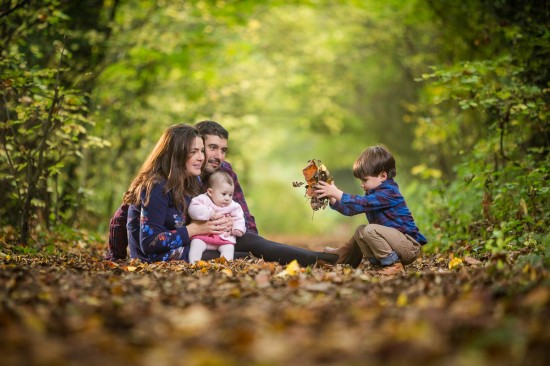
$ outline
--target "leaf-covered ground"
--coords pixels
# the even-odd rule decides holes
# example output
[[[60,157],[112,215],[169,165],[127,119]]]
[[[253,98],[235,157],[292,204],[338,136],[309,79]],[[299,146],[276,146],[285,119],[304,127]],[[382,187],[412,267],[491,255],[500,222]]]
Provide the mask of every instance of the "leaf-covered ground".
[[[74,248],[53,254],[16,255],[9,247],[0,248],[0,365],[99,365],[114,364],[154,365],[439,365],[546,365],[550,360],[550,281],[547,269],[518,255],[496,256],[479,261],[466,257],[451,258],[447,255],[425,255],[407,269],[407,273],[393,278],[380,278],[371,267],[298,268],[256,260],[225,262],[201,262],[194,266],[177,263],[146,264],[136,261],[111,262],[103,260],[103,245],[81,243]]]

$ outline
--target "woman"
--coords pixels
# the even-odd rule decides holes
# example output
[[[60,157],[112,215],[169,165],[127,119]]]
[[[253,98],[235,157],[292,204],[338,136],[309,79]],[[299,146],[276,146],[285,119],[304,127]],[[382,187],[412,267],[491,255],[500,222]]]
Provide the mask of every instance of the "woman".
[[[205,157],[203,140],[195,128],[185,124],[178,124],[167,129],[163,134],[131,184],[123,199],[125,204],[129,204],[128,215],[128,241],[131,257],[148,262],[176,260],[188,260],[190,237],[200,234],[221,234],[231,228],[233,223],[230,217],[218,216],[209,221],[193,221],[188,223],[186,219],[187,208],[192,197],[202,193],[201,183],[199,178]],[[293,256],[303,265],[313,264],[319,259],[333,264],[338,257],[333,254],[314,252],[305,249],[281,245],[265,245],[266,253],[262,253],[264,245],[235,247],[235,258],[241,258],[250,253],[257,257],[269,256],[275,251],[281,251]]]
[[[163,134],[130,186],[124,197],[124,203],[129,204],[128,221],[130,257],[149,262],[179,259],[187,260],[190,241],[190,237],[199,234],[222,234],[232,222],[224,217],[217,217],[212,221],[186,223],[185,213],[191,197],[202,193],[199,178],[204,160],[204,147],[202,138],[194,127],[184,124],[169,127]]]

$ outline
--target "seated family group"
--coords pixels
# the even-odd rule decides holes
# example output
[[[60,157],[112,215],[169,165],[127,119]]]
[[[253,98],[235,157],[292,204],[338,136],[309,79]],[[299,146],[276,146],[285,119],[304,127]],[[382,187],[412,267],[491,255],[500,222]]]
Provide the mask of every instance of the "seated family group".
[[[364,257],[380,268],[380,274],[391,275],[404,271],[404,266],[414,261],[427,240],[419,231],[394,178],[396,174],[395,161],[390,152],[382,145],[370,147],[364,150],[353,166],[353,175],[361,181],[365,195],[353,195],[342,192],[334,183],[319,182],[314,192],[318,198],[328,198],[331,208],[347,216],[365,213],[369,224],[360,225],[347,243],[337,249],[327,247],[321,252],[275,242],[260,236],[254,219],[249,210],[236,173],[225,159],[228,147],[229,134],[219,123],[212,121],[201,121],[194,126],[183,124],[173,125],[165,131],[131,183],[110,223],[109,248],[108,256],[112,259],[126,259],[128,247],[130,256],[147,262],[182,260],[192,263],[200,259],[207,260],[222,256],[229,260],[251,256],[285,264],[295,259],[303,266],[314,265],[318,263],[359,265]]]

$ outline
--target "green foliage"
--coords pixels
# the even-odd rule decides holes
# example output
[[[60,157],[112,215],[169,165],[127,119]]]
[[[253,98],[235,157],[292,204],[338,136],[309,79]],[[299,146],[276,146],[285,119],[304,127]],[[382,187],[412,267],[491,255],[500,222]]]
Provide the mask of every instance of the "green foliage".
[[[73,223],[81,204],[82,192],[74,188],[73,176],[75,168],[82,157],[82,148],[105,147],[106,141],[89,136],[87,132],[92,123],[88,116],[87,94],[74,86],[78,78],[82,79],[81,75],[76,76],[67,64],[74,68],[78,48],[74,36],[75,32],[69,30],[68,18],[59,1],[47,1],[40,4],[21,7],[19,3],[0,15],[4,21],[0,36],[1,53],[0,57],[1,81],[0,119],[2,123],[0,134],[1,151],[0,155],[1,187],[0,199],[3,203],[0,211],[1,223],[20,227],[20,241],[25,244],[29,238],[30,228],[37,223],[43,223],[46,227],[59,222]]]
[[[465,246],[475,251],[499,253],[527,248],[533,249],[531,242],[542,243],[540,238],[548,234],[550,197],[548,185],[550,174],[548,107],[549,96],[547,71],[550,64],[537,58],[535,62],[527,61],[525,54],[547,54],[550,49],[547,33],[527,23],[496,27],[495,33],[501,35],[498,43],[504,49],[490,58],[474,61],[461,61],[449,66],[437,66],[417,80],[424,82],[421,104],[412,108],[418,117],[416,147],[427,152],[432,162],[443,171],[443,181],[435,182],[429,205],[432,219],[437,223],[433,232],[436,247],[443,249]],[[520,52],[508,52],[504,46],[514,43]],[[485,14],[498,19],[503,9]],[[533,8],[527,5],[520,11],[531,15]]]
[[[411,103],[414,93],[414,83],[402,67],[402,59],[393,53],[396,48],[402,53],[406,47],[400,36],[411,32],[410,28],[394,20],[411,15],[414,9],[392,5],[389,9],[372,3],[344,2],[340,3],[300,1],[296,2],[271,1],[258,4],[213,4],[201,2],[201,6],[170,4],[156,8],[133,2],[124,4],[115,24],[107,57],[109,61],[92,96],[97,123],[94,133],[110,140],[114,148],[90,154],[95,166],[88,166],[89,186],[94,187],[94,200],[87,208],[104,218],[113,213],[130,181],[157,138],[160,130],[176,122],[193,123],[205,118],[218,120],[230,130],[230,160],[237,170],[258,216],[285,219],[284,215],[274,214],[268,198],[262,191],[266,181],[277,180],[280,187],[287,186],[286,196],[292,196],[292,174],[299,174],[304,164],[314,156],[326,162],[331,170],[346,171],[338,182],[345,187],[358,188],[351,173],[352,162],[367,145],[384,141],[400,158],[400,176],[406,177],[410,166],[415,162],[411,144],[400,141],[413,141],[412,125],[403,125],[401,118],[403,98]],[[279,231],[281,226],[293,226],[297,232],[316,229],[307,215],[298,225],[265,225],[267,231]],[[265,174],[263,167],[267,161],[280,167],[275,174]],[[114,182],[108,186],[102,184],[106,179]]]
[[[0,65],[4,70],[3,79],[2,97],[5,119],[2,126],[1,135],[2,152],[0,156],[3,174],[2,179],[4,204],[0,213],[4,221],[3,224],[17,224],[20,217],[31,222],[33,213],[39,215],[47,222],[57,222],[62,219],[61,215],[75,215],[74,210],[68,211],[63,209],[61,200],[65,177],[62,174],[63,167],[68,163],[78,158],[81,143],[101,146],[102,142],[86,138],[86,129],[92,123],[87,119],[85,101],[80,90],[66,89],[59,84],[59,75],[63,69],[37,68],[26,69],[22,67],[19,55],[11,55],[1,60]]]

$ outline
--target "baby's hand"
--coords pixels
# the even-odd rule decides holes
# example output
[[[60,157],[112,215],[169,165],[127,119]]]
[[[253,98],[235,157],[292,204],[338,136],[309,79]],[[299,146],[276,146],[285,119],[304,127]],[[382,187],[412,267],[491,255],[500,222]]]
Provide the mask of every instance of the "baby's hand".
[[[244,233],[240,230],[235,229],[233,230],[232,231],[232,235],[236,236],[237,237],[241,237]]]

